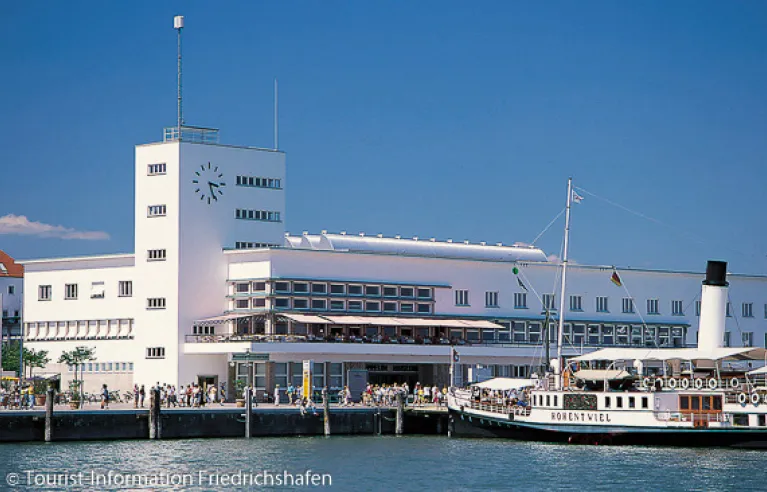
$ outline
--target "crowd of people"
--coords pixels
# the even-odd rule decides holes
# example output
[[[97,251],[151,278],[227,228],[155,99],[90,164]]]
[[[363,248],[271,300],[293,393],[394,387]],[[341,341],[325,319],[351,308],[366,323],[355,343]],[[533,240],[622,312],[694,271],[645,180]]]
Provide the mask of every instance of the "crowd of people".
[[[0,387],[0,406],[6,409],[34,409],[35,405],[35,398],[33,385],[29,384],[23,387],[15,383],[8,388],[4,387]]]
[[[159,389],[161,406],[169,408],[174,407],[181,407],[198,408],[210,404],[216,404],[223,405],[226,400],[226,386],[222,382],[218,388],[215,384],[211,384],[204,387],[196,383],[191,383],[185,386],[183,385],[177,389],[175,385],[165,384],[158,383],[150,390]],[[133,394],[134,408],[144,408],[147,392],[144,385],[140,385],[135,384],[133,390]]]

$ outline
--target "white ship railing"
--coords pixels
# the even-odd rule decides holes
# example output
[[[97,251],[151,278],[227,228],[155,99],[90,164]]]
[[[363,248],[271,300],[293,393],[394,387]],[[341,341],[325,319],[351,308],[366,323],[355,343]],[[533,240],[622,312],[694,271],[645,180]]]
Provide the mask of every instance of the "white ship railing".
[[[708,422],[730,422],[730,418],[729,414],[719,412],[713,413],[700,413],[661,411],[656,411],[652,413],[658,421],[669,422],[699,422],[703,421]]]

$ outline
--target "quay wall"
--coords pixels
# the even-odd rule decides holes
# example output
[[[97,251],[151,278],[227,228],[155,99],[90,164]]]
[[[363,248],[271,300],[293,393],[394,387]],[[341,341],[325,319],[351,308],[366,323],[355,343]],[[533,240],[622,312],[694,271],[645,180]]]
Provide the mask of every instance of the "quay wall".
[[[53,441],[149,439],[149,411],[145,409],[126,409],[122,410],[70,410],[54,412],[52,421]],[[245,414],[243,408],[223,408],[219,409],[181,409],[160,411],[161,439],[233,437],[245,437]],[[304,436],[324,434],[324,420],[322,411],[303,415],[295,408],[253,409],[251,424],[251,437],[276,436]],[[361,408],[333,409],[329,414],[331,435],[359,435],[394,434],[396,427],[396,409]],[[2,411],[0,415],[0,442],[44,441],[45,431],[45,411]],[[404,417],[405,434],[426,434],[445,433],[447,426],[438,423],[441,419],[446,421],[446,415],[435,415],[430,418],[405,412]]]

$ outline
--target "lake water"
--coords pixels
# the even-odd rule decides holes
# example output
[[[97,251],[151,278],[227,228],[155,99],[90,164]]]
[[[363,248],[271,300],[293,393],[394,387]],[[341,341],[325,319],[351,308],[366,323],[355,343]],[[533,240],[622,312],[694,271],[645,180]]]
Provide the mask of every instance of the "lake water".
[[[525,443],[503,440],[452,439],[441,436],[323,437],[143,441],[7,444],[0,445],[0,489],[6,490],[8,483],[27,489],[30,481],[39,489],[97,490],[114,489],[256,490],[267,480],[307,480],[305,471],[310,470],[318,484],[326,473],[332,481],[331,490],[347,491],[408,490],[456,491],[471,490],[691,490],[767,490],[767,452],[746,450],[580,446]]]

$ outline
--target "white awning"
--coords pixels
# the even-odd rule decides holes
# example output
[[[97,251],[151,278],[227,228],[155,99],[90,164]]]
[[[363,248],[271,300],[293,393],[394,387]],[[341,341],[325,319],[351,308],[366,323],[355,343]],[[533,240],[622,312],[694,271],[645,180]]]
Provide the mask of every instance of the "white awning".
[[[767,365],[763,367],[752,370],[747,373],[749,376],[754,375],[766,374],[767,372]]]
[[[460,320],[466,324],[470,327],[476,328],[495,329],[508,329],[505,327],[492,322],[485,320]]]
[[[620,380],[632,378],[631,374],[623,370],[599,370],[589,369],[587,370],[580,370],[575,372],[574,375],[577,379],[592,381],[615,380]]]
[[[254,315],[251,313],[232,313],[228,314],[222,315],[201,319],[195,320],[194,324],[218,324],[226,322],[231,320],[249,317]]]
[[[502,390],[506,391],[514,389],[520,389],[537,385],[536,384],[537,380],[529,379],[525,379],[505,378],[500,377],[471,385],[474,387],[493,390]]]
[[[368,325],[372,324],[369,320],[369,318],[358,317],[354,316],[324,316],[324,318],[328,320],[334,324],[347,325]]]
[[[283,317],[287,318],[300,323],[320,323],[325,324],[330,323],[330,321],[322,317],[314,315],[294,314],[282,314]]]
[[[606,360],[610,361],[623,360],[707,360],[716,361],[725,359],[746,360],[763,360],[767,351],[761,348],[747,347],[736,347],[734,348],[718,348],[711,350],[704,350],[696,348],[662,349],[630,348],[611,348],[599,350],[570,359],[577,361],[587,361]]]

